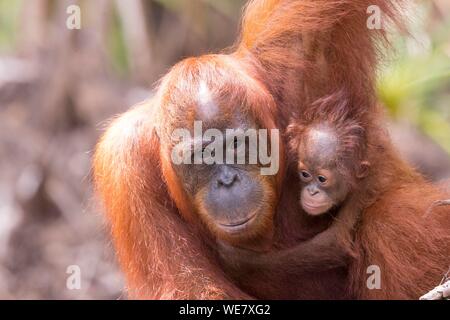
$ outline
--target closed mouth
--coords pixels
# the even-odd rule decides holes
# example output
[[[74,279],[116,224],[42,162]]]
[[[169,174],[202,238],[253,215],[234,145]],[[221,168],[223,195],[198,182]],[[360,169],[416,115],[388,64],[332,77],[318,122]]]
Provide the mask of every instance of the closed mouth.
[[[314,211],[322,211],[320,210],[326,211],[328,209],[328,205],[325,205],[317,206],[306,203],[303,203],[303,205],[304,209]]]
[[[234,232],[238,231],[242,229],[252,221],[256,218],[256,212],[254,213],[248,217],[240,221],[231,223],[223,224],[224,223],[219,223],[220,227],[221,227],[229,231],[234,231]]]

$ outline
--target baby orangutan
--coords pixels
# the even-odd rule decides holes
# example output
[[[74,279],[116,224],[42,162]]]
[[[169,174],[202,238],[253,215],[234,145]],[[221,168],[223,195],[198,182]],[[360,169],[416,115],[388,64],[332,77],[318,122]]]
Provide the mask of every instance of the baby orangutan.
[[[238,250],[239,254],[236,254],[236,248],[227,248],[235,254],[226,254],[226,248],[221,254],[227,270],[231,270],[231,274],[239,279],[254,273],[269,275],[284,272],[293,275],[311,271],[318,272],[348,265],[349,259],[352,255],[353,232],[360,216],[367,205],[367,200],[370,194],[368,179],[370,165],[366,158],[367,143],[364,129],[355,120],[348,120],[344,116],[330,120],[320,120],[306,124],[294,124],[289,127],[290,145],[291,151],[295,153],[300,181],[299,199],[301,207],[309,216],[317,216],[331,213],[335,220],[326,230],[318,234],[310,240],[304,241],[292,248],[266,253],[256,253],[246,250]]]
[[[300,202],[302,208],[308,214],[314,216],[330,213],[334,210],[338,209],[338,220],[348,221],[351,225],[355,223],[360,213],[355,210],[355,205],[352,200],[356,201],[359,187],[361,189],[361,179],[368,175],[369,163],[362,159],[365,147],[364,131],[358,124],[344,123],[338,126],[325,122],[310,126],[291,126],[290,130],[294,136],[291,142],[298,159],[298,170],[301,183]]]

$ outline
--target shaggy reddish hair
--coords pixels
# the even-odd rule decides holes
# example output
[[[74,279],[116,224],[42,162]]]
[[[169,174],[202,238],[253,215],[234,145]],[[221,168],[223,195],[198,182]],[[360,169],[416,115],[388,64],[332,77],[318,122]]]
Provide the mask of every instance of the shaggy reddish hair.
[[[368,159],[372,165],[365,211],[356,235],[357,257],[344,272],[319,273],[313,272],[286,278],[280,269],[272,276],[254,274],[240,282],[231,282],[227,270],[219,264],[214,248],[206,245],[209,235],[199,230],[190,221],[189,202],[172,196],[170,191],[181,187],[176,179],[163,168],[169,164],[161,156],[162,145],[158,133],[163,132],[166,124],[155,110],[165,107],[174,87],[159,85],[157,97],[132,109],[113,121],[97,146],[94,158],[94,177],[96,189],[104,205],[121,268],[126,275],[130,298],[199,299],[250,298],[242,289],[243,285],[252,286],[255,296],[272,298],[289,292],[289,298],[416,298],[437,284],[450,265],[450,221],[447,207],[436,208],[428,218],[422,217],[429,206],[437,200],[448,198],[448,193],[431,185],[400,159],[382,125],[384,119],[376,102],[374,79],[380,44],[386,39],[385,30],[370,30],[366,29],[367,7],[377,5],[384,14],[384,21],[397,23],[398,2],[387,0],[253,0],[247,7],[243,20],[242,35],[234,53],[216,59],[235,61],[226,67],[229,74],[240,76],[240,85],[253,87],[257,82],[264,95],[276,103],[275,116],[253,109],[261,117],[281,128],[286,128],[291,118],[301,119],[317,106],[328,108],[326,115],[339,118],[340,109],[346,110],[346,115],[364,128]],[[284,245],[310,238],[328,226],[330,221],[323,221],[317,229],[298,222],[297,192],[291,171],[283,183],[283,193],[277,209],[278,234]],[[382,289],[368,290],[366,267],[377,264],[382,270]],[[217,71],[212,60],[204,57],[189,61],[198,66],[203,75]],[[192,80],[191,73],[181,67],[178,79],[183,86],[177,96],[180,100],[184,89],[188,95]],[[174,107],[171,111],[174,117],[186,116]],[[295,269],[297,265],[285,265],[289,269]],[[228,86],[228,91],[234,92],[234,86]],[[274,280],[277,275],[282,276],[279,282]]]

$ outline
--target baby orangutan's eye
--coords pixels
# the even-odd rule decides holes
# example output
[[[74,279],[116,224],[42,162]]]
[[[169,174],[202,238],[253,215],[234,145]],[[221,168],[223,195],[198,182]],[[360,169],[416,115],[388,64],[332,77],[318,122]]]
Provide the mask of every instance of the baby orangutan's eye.
[[[327,178],[326,177],[321,175],[322,176],[318,176],[318,178],[319,182],[323,184],[327,182]]]
[[[303,170],[302,170],[300,174],[302,178],[309,179],[311,176],[307,171]]]

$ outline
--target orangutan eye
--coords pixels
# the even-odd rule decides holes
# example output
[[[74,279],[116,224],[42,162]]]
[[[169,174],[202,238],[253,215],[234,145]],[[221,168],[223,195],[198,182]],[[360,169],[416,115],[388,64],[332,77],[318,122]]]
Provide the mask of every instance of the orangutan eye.
[[[323,184],[327,182],[327,178],[323,176],[318,176],[318,178],[319,182]]]
[[[307,171],[303,170],[302,170],[300,174],[301,174],[301,177],[305,178],[303,179],[307,179],[311,178],[311,176]]]

